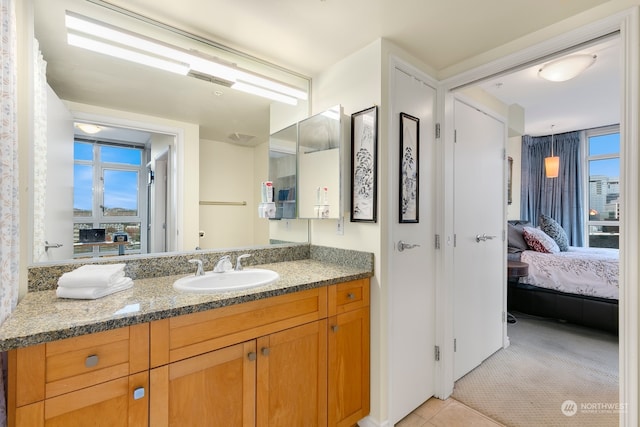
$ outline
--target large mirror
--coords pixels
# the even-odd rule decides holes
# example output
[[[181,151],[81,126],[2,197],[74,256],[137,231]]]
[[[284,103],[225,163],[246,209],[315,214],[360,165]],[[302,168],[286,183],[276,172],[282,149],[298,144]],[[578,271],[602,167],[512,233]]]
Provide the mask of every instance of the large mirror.
[[[257,216],[260,185],[269,175],[269,135],[308,116],[310,103],[302,98],[292,105],[233,89],[231,82],[204,72],[191,70],[188,75],[176,74],[69,45],[65,25],[66,10],[199,55],[248,70],[247,75],[262,76],[308,93],[310,85],[308,78],[233,50],[216,45],[192,33],[181,32],[120,8],[127,5],[127,1],[71,0],[34,0],[34,32],[43,61],[34,65],[35,75],[46,67],[46,84],[38,91],[46,120],[45,146],[34,146],[33,243],[32,262],[59,261],[82,255],[116,255],[121,246],[78,245],[79,229],[107,229],[108,241],[115,235],[127,234],[125,253],[149,253],[166,251],[225,248],[295,241],[308,241],[307,221],[285,221],[278,225]],[[103,186],[85,206],[80,206],[81,183],[87,188],[99,183]],[[101,132],[81,129],[80,124],[97,125]],[[284,231],[295,230],[297,236],[283,235],[280,224]]]
[[[298,204],[299,218],[316,219],[339,219],[342,212],[341,182],[342,114],[342,107],[338,105],[323,112],[298,122]]]

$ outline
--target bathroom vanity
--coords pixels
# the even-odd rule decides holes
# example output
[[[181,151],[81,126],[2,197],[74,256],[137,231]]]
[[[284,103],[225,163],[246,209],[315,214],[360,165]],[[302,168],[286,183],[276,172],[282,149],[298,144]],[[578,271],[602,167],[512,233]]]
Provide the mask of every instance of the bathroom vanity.
[[[170,286],[181,275],[137,280],[133,289],[92,301],[58,300],[52,291],[30,292],[0,330],[0,347],[9,351],[8,413],[10,426],[64,426],[83,425],[83,420],[92,419],[106,426],[195,426],[208,425],[241,426],[294,425],[317,426],[352,426],[369,413],[369,284],[371,269],[338,265],[315,260],[297,260],[259,266],[279,272],[281,280],[275,284],[242,292],[208,295],[182,294]]]

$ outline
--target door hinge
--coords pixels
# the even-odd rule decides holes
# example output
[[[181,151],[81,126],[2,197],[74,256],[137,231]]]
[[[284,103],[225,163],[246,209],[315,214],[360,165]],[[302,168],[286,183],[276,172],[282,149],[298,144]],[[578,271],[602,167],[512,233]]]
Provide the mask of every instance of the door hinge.
[[[503,160],[506,160],[507,158],[507,156],[506,149],[503,149]]]
[[[457,236],[455,233],[453,236],[453,247],[455,248],[457,245]]]
[[[457,130],[454,130],[454,143],[458,142],[457,141]]]
[[[441,135],[441,130],[440,123],[436,123],[435,126],[435,137],[436,139],[440,139]]]
[[[440,238],[439,234],[436,234],[435,237],[435,249],[440,249]]]
[[[456,352],[457,350],[457,340],[458,339],[454,338],[453,345],[453,351]]]
[[[435,361],[439,361],[440,359],[440,350],[439,346],[436,345],[434,349],[435,351]]]
[[[506,321],[506,313],[504,310],[502,313],[502,322],[505,323]]]

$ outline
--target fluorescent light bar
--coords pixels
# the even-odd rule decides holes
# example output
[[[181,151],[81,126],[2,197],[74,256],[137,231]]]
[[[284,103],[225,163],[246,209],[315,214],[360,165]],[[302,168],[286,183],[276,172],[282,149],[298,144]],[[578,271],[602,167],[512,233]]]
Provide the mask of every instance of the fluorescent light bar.
[[[67,10],[65,20],[66,28],[91,35],[86,37],[72,33],[67,34],[69,44],[146,65],[186,75],[190,70],[234,83],[233,87],[239,90],[293,105],[297,104],[296,98],[305,100],[309,98],[305,91],[240,68],[235,65],[196,51],[191,51],[160,42],[146,37],[84,16]],[[120,46],[109,44],[114,42]]]
[[[148,55],[138,52],[95,40],[75,34],[69,33],[67,38],[68,44],[85,49],[119,58],[171,72],[183,75],[187,75],[189,71],[188,65],[170,61]]]
[[[279,93],[271,91],[267,89],[241,82],[236,82],[230,87],[244,92],[253,94],[281,102],[291,105],[297,105],[297,100],[296,98]]]
[[[245,71],[241,71],[237,76],[237,80],[256,86],[262,87],[271,91],[282,93],[289,96],[304,100],[308,100],[308,96],[306,92],[294,87]]]

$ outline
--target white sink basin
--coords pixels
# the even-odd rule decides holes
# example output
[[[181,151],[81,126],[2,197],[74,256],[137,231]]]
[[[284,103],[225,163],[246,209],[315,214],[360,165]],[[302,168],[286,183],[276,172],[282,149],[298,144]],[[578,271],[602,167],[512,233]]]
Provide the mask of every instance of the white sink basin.
[[[197,293],[212,293],[232,291],[252,288],[274,283],[280,279],[279,274],[273,271],[264,269],[245,269],[238,271],[233,270],[222,273],[208,272],[201,276],[192,275],[176,280],[173,285],[174,289],[181,291]]]

